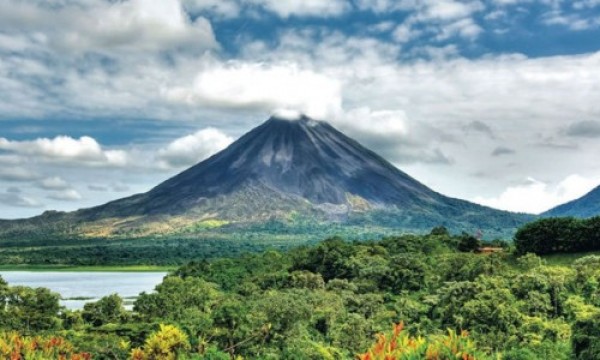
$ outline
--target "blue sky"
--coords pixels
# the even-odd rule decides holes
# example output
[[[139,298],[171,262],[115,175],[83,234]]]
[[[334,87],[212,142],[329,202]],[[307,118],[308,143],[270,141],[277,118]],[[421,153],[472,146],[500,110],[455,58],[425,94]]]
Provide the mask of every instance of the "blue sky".
[[[600,162],[596,161],[600,135],[600,0],[396,0],[116,0],[0,0],[0,218],[33,216],[49,209],[74,210],[150,189],[154,185],[218,151],[280,109],[298,110],[329,122],[392,161],[395,165],[439,192],[512,211],[539,212],[585,193],[600,183]]]

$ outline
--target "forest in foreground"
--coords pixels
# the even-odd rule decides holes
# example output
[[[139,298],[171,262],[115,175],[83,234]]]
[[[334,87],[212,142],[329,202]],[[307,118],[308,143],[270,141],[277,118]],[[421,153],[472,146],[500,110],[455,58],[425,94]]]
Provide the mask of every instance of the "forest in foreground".
[[[0,283],[0,359],[214,359],[497,359],[516,360],[539,359],[600,360],[600,255],[583,255],[566,266],[548,263],[536,254],[599,250],[591,232],[598,220],[546,219],[525,226],[516,234],[514,246],[497,241],[493,253],[479,252],[483,244],[469,234],[450,235],[444,227],[434,228],[429,234],[388,237],[380,241],[348,242],[340,238],[330,238],[316,245],[299,247],[285,252],[271,250],[232,258],[191,262],[166,276],[153,293],[143,293],[136,299],[132,310],[126,310],[120,297],[113,294],[87,306],[81,311],[70,311],[59,306],[59,295],[42,288],[34,289]]]

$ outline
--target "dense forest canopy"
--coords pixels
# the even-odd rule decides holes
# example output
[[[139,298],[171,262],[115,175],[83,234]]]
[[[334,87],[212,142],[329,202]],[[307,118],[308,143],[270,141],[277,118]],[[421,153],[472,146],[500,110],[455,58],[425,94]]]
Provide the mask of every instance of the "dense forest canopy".
[[[533,254],[517,255],[509,248],[493,254],[477,253],[480,243],[469,234],[451,235],[443,228],[436,228],[430,234],[388,237],[380,241],[348,242],[340,238],[330,238],[316,245],[301,247],[285,252],[271,250],[239,257],[189,263],[167,276],[154,292],[140,294],[131,311],[125,309],[120,296],[112,295],[86,305],[82,311],[70,311],[59,307],[59,296],[44,289],[29,289],[0,282],[0,356],[17,351],[23,359],[25,351],[44,351],[64,354],[69,359],[183,359],[422,359],[453,359],[460,355],[467,359],[573,359],[588,360],[600,358],[600,256],[582,256],[568,266],[556,266]],[[23,349],[22,343],[42,344]]]
[[[541,219],[527,224],[520,228],[515,235],[514,242],[518,253],[522,254],[529,253],[543,254],[562,253],[595,251],[600,250],[600,217],[593,217],[588,219],[568,218],[553,218]]]

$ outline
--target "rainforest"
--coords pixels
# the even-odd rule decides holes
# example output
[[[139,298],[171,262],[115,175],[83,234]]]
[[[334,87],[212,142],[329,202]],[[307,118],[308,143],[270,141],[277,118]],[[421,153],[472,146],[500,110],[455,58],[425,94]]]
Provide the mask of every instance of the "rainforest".
[[[443,227],[435,227],[426,235],[390,236],[378,241],[350,242],[338,237],[284,251],[270,250],[227,258],[193,261],[169,273],[153,292],[140,294],[130,310],[125,309],[124,300],[114,293],[75,312],[59,307],[59,295],[42,288],[34,289],[0,282],[0,357],[8,359],[391,359],[571,359],[590,360],[600,358],[600,253],[588,249],[587,253],[558,253],[540,256],[521,245],[498,241],[486,243],[467,233],[452,235]],[[523,228],[518,233],[521,239],[531,235],[536,225],[548,228],[542,219]],[[555,241],[551,233],[545,233],[548,242]]]

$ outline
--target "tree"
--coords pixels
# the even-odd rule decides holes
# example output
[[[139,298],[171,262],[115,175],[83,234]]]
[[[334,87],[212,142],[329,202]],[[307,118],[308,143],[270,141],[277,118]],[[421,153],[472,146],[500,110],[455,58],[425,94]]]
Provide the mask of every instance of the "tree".
[[[573,327],[572,344],[575,359],[580,360],[600,359],[600,314],[595,315],[595,316],[580,320],[575,323]]]
[[[6,294],[5,316],[0,319],[0,327],[28,332],[56,329],[59,325],[58,313],[60,308],[59,303],[60,296],[45,288],[32,288],[21,286],[8,287]]]
[[[122,298],[116,294],[111,294],[113,295],[106,296],[95,302],[85,304],[83,309],[82,316],[84,321],[93,325],[94,326],[100,326],[105,324],[121,322],[126,315]]]
[[[143,348],[137,348],[132,350],[131,355],[131,360],[173,360],[177,359],[179,354],[189,351],[191,347],[190,346],[187,335],[178,328],[174,326],[160,324],[160,330],[152,334],[146,341]]]
[[[218,286],[199,278],[189,277],[184,279],[173,276],[164,278],[163,282],[156,287],[156,292],[148,294],[142,292],[134,304],[134,310],[147,319],[159,319],[175,321],[191,321],[190,316],[194,316],[209,312],[218,302],[223,294],[218,290]]]
[[[480,241],[475,237],[463,231],[459,238],[458,249],[459,251],[464,252],[473,252],[480,248]]]
[[[439,236],[449,236],[449,232],[447,228],[443,226],[439,226],[432,228],[432,230],[430,231],[430,235]]]
[[[586,245],[585,237],[586,221],[573,218],[548,218],[539,220],[523,225],[516,233],[514,239],[517,254],[523,255],[527,253],[535,253],[539,255],[560,252],[573,252],[590,250],[590,247]]]

